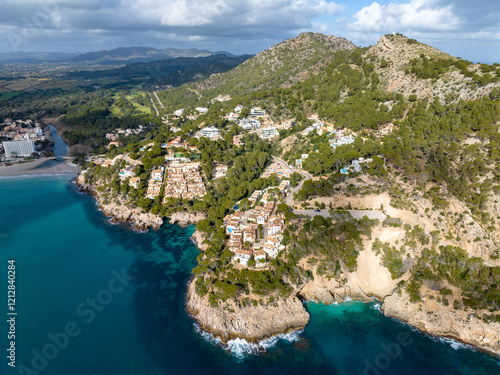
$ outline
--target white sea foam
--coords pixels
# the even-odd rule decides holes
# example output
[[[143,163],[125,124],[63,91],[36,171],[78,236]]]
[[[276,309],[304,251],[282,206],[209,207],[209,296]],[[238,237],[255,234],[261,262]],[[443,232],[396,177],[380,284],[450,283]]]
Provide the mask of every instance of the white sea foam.
[[[212,344],[217,345],[221,345],[221,341],[220,338],[217,338],[212,335],[212,334],[201,329],[200,325],[196,323],[193,324],[193,325],[196,332],[206,341]]]
[[[475,350],[475,347],[460,342],[454,339],[444,337],[436,336],[430,336],[436,341],[438,341],[449,345],[455,350],[466,349],[471,350]]]
[[[225,350],[231,353],[236,358],[239,360],[243,360],[251,355],[258,355],[261,351],[269,349],[275,345],[281,340],[286,341],[290,343],[298,341],[303,330],[298,330],[285,334],[279,334],[270,338],[263,340],[258,343],[251,343],[244,339],[240,338],[233,339],[228,341],[227,345],[223,345],[220,339],[215,337],[210,333],[202,330],[198,323],[194,323],[195,331],[206,341],[214,345],[220,346]]]
[[[375,303],[371,306],[371,307],[376,310],[379,311],[381,308],[381,303],[377,302]]]
[[[242,360],[249,355],[255,355],[259,353],[259,345],[247,342],[245,339],[237,338],[228,341],[227,346],[225,349],[231,352],[231,354],[239,360]]]
[[[228,341],[227,348],[237,359],[241,360],[245,359],[248,355],[256,355],[260,353],[262,349],[267,350],[274,346],[281,340],[286,341],[290,343],[298,341],[303,330],[298,330],[285,334],[279,334],[267,339],[263,340],[256,344],[254,343],[250,343],[244,339],[238,338]]]
[[[344,300],[344,302],[354,301],[348,296],[346,296]]]

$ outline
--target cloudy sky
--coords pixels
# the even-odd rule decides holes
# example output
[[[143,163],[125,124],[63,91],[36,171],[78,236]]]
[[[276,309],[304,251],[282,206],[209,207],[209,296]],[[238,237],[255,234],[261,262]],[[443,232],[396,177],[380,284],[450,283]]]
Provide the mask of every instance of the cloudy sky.
[[[399,32],[452,54],[475,62],[500,63],[500,0],[354,0],[335,1],[324,0],[1,0],[0,7],[0,52],[39,51],[81,52],[115,48],[121,46],[149,46],[157,48],[175,47],[180,48],[204,48],[212,50],[224,50],[237,54],[258,52],[304,31],[313,31],[345,37],[361,47],[373,44],[385,33]]]

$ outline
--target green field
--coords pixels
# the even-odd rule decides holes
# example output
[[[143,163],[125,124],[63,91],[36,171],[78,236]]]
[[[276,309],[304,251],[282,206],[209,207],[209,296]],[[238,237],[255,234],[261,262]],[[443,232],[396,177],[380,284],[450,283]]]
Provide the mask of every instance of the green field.
[[[12,81],[8,83],[5,87],[6,88],[13,91],[22,91],[36,86],[41,84],[42,81],[32,79],[20,79],[18,80]]]
[[[119,117],[124,114],[130,112],[136,113],[139,112],[150,114],[150,108],[141,104],[140,105],[141,99],[144,101],[144,95],[141,91],[137,90],[133,90],[131,94],[125,95],[115,94],[113,98],[114,98],[114,102],[110,109],[113,115]]]
[[[0,101],[6,101],[11,99],[12,98],[17,96],[23,92],[17,91],[9,91],[11,92],[6,92],[0,93]]]

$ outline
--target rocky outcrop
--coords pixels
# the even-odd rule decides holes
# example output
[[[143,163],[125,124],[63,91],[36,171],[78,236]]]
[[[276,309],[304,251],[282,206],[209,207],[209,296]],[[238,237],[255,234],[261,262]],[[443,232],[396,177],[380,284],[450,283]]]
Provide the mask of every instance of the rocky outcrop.
[[[208,300],[208,295],[201,297],[195,293],[195,278],[189,285],[187,297],[187,311],[194,316],[203,330],[212,333],[215,337],[219,337],[224,344],[235,338],[242,338],[250,342],[257,342],[276,335],[304,328],[309,320],[309,316],[302,303],[298,298],[292,295],[286,299],[276,299],[273,304],[241,307],[228,301],[227,305],[220,304],[216,307],[212,307]]]
[[[341,302],[348,298],[358,300],[365,302],[371,302],[375,298],[381,301],[387,296],[393,293],[398,283],[401,279],[407,280],[410,275],[406,274],[400,279],[392,279],[391,275],[388,269],[381,264],[381,257],[372,250],[373,239],[365,244],[365,250],[361,251],[357,259],[357,269],[353,272],[345,272],[345,278],[342,284],[334,278],[318,275],[316,267],[311,269],[307,266],[307,262],[301,262],[300,266],[312,272],[313,277],[299,292],[303,299],[317,301],[326,304],[334,302]],[[384,238],[382,231],[374,232],[375,237]],[[395,232],[392,228],[387,231]]]
[[[486,323],[482,320],[477,318],[475,314],[461,310],[455,310],[438,303],[435,299],[423,298],[421,303],[414,303],[410,302],[407,292],[402,289],[401,293],[395,293],[385,298],[382,308],[383,312],[388,316],[399,318],[407,322],[411,325],[423,331],[433,334],[457,339],[458,340],[478,347],[484,350],[500,355],[500,323]]]
[[[204,243],[205,239],[206,238],[204,233],[200,231],[196,230],[192,235],[191,238],[196,244],[199,250],[200,249],[201,251],[205,251],[208,249],[209,245]]]
[[[369,293],[363,292],[360,288],[353,289],[349,284],[341,284],[333,278],[329,278],[325,276],[318,275],[315,268],[310,271],[312,271],[314,277],[299,290],[297,292],[302,298],[308,301],[313,301],[325,304],[338,303],[344,302],[347,298],[359,300],[365,302],[371,302],[374,297],[369,297]]]
[[[140,208],[128,208],[127,206],[116,203],[103,203],[102,199],[98,198],[97,202],[99,207],[105,215],[111,217],[111,222],[129,222],[135,230],[146,231],[148,228],[159,229],[163,223],[163,219],[159,216],[148,213],[143,213]]]
[[[172,224],[176,223],[181,226],[187,226],[193,224],[195,224],[200,221],[206,218],[207,217],[205,213],[201,212],[196,212],[192,213],[186,212],[174,212],[176,213],[172,213],[169,217]]]
[[[96,197],[97,204],[99,208],[106,216],[110,217],[112,222],[123,222],[130,223],[133,228],[140,231],[146,231],[148,228],[159,229],[163,223],[163,219],[157,215],[149,213],[143,213],[141,208],[137,207],[133,208],[128,207],[124,201],[118,197],[111,202],[106,202],[94,186],[85,182],[85,177],[86,171],[82,171],[78,176],[75,182],[80,188],[80,191],[84,191]]]
[[[357,260],[357,268],[355,272],[349,273],[346,285],[350,291],[349,296],[354,299],[365,299],[358,296],[362,296],[373,301],[373,297],[382,300],[387,296],[393,293],[398,283],[402,279],[392,279],[391,275],[388,269],[381,264],[380,255],[376,255],[371,248],[372,240],[365,250],[361,251]],[[406,275],[405,279],[409,279],[409,275]]]
[[[428,59],[441,60],[457,60],[457,58],[422,43],[415,42],[403,36],[391,35],[384,35],[379,39],[378,43],[367,50],[364,57],[375,56],[388,62],[388,66],[376,68],[375,72],[379,75],[381,86],[390,92],[404,94],[407,98],[414,93],[419,98],[437,98],[443,103],[450,101],[456,102],[463,100],[474,100],[486,95],[499,86],[499,82],[491,82],[478,88],[472,78],[464,76],[457,68],[452,68],[435,79],[422,79],[413,74],[406,72],[413,59],[421,60],[422,55]],[[477,71],[478,65],[470,67]]]

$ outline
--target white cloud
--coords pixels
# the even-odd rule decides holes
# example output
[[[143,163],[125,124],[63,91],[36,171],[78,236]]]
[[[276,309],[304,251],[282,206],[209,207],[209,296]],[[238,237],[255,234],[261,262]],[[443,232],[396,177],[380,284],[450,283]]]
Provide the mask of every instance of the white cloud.
[[[0,0],[0,34],[5,36],[0,42],[1,52],[15,49],[30,50],[91,50],[131,45],[170,46],[183,48],[194,47],[217,50],[224,49],[237,53],[257,52],[303,31],[314,31],[345,37],[358,45],[375,44],[382,34],[396,31],[437,47],[444,43],[459,55],[471,59],[480,54],[487,57],[483,60],[500,60],[500,49],[494,47],[500,37],[500,0],[372,0],[371,5],[363,7],[366,1],[343,1],[348,6],[340,5],[338,0],[263,0]],[[343,10],[350,9],[355,15],[349,12]]]
[[[412,0],[411,2],[402,4],[392,3],[384,5],[374,2],[369,6],[363,8],[354,15],[356,21],[349,26],[353,30],[363,32],[387,32],[409,30],[443,31],[456,30],[463,22],[458,16],[454,14],[452,5],[440,5],[436,0]]]
[[[333,2],[322,0],[210,0],[107,0],[103,1],[91,0],[84,2],[73,0],[4,0],[0,17],[0,24],[8,24],[23,27],[23,19],[32,19],[35,14],[44,13],[52,18],[52,22],[47,22],[39,29],[69,29],[75,32],[94,29],[133,31],[159,31],[181,35],[198,35],[241,38],[246,36],[250,39],[268,37],[270,32],[274,33],[273,37],[281,37],[312,26],[313,21],[317,16],[338,14],[345,8]]]
[[[267,26],[287,25],[291,28],[299,27],[310,23],[312,18],[324,14],[339,14],[344,7],[333,2],[327,2],[323,0],[255,0],[245,1],[223,0],[169,0],[165,1],[151,0],[141,0],[137,1],[125,0],[121,8],[129,9],[138,19],[147,19],[153,27],[189,27],[214,26],[218,28],[222,27]]]

